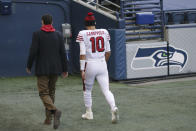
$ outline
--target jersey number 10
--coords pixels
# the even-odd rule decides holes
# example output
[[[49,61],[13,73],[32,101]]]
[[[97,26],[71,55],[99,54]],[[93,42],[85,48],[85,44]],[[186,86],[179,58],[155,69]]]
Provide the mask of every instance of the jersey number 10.
[[[97,49],[98,52],[103,52],[105,50],[104,47],[104,38],[101,36],[100,36],[98,37],[94,38],[96,37],[91,37],[90,39],[92,46],[92,53],[95,53]]]

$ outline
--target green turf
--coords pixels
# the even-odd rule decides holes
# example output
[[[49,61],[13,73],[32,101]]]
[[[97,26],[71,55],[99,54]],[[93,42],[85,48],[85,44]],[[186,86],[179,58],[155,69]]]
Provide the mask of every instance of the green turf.
[[[66,79],[59,78],[57,83],[56,98],[56,106],[63,111],[60,128],[57,131],[196,131],[196,80],[184,81],[149,85],[135,86],[115,82],[111,82],[110,85],[111,90],[114,94],[120,113],[120,120],[118,124],[111,124],[111,116],[109,106],[106,102],[104,97],[99,88],[98,84],[96,83],[93,90],[93,104],[94,120],[89,121],[81,119],[81,115],[85,110],[83,102],[82,83],[79,76],[70,76]],[[44,113],[44,108],[38,95],[36,84],[36,77],[19,77],[17,78],[0,78],[0,131],[53,131],[52,126],[46,126],[42,124],[45,116]]]

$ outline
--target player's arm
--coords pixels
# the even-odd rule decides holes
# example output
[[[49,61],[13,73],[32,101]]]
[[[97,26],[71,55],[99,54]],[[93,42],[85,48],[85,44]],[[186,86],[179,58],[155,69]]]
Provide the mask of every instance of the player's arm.
[[[106,52],[105,55],[105,60],[108,61],[110,57],[111,53],[110,51],[108,52]]]
[[[105,57],[106,61],[108,61],[110,57],[111,53],[110,44],[109,39],[110,41],[110,36],[108,32],[109,31],[106,31],[107,37],[106,44],[105,42],[106,46],[106,51],[105,49],[106,53],[105,51]]]
[[[81,76],[84,81],[85,79],[85,72],[86,58],[86,50],[84,42],[80,42],[79,45],[80,43],[80,66]]]
[[[85,68],[86,60],[85,62],[86,58],[86,49],[83,36],[83,32],[81,31],[80,31],[77,37],[76,42],[78,42],[80,47],[80,66],[81,76],[84,81],[85,77],[85,73],[84,70],[85,72]]]

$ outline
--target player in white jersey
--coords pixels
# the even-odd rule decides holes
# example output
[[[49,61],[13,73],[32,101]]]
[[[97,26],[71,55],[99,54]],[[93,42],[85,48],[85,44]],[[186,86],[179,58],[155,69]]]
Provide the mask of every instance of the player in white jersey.
[[[91,95],[93,86],[95,79],[97,80],[104,95],[107,101],[110,106],[112,115],[112,123],[116,123],[118,119],[118,109],[116,106],[114,97],[112,93],[109,89],[109,79],[108,74],[107,65],[106,61],[109,59],[110,55],[110,42],[109,44],[110,37],[108,31],[105,29],[96,29],[95,26],[95,18],[92,12],[89,12],[87,16],[85,18],[85,25],[87,29],[88,30],[83,30],[79,32],[76,42],[79,42],[80,48],[80,64],[81,76],[84,83],[83,88],[84,101],[86,109],[86,113],[82,115],[83,120],[84,119],[93,119],[92,104],[92,97]]]

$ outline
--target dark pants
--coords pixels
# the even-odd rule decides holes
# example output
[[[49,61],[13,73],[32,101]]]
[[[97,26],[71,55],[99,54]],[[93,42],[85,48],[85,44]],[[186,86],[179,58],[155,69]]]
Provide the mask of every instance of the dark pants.
[[[56,110],[56,106],[54,105],[55,97],[55,87],[58,77],[58,75],[47,75],[43,76],[37,76],[37,83],[38,87],[39,95],[45,107],[46,111],[46,118],[51,118],[51,112],[55,111]]]

